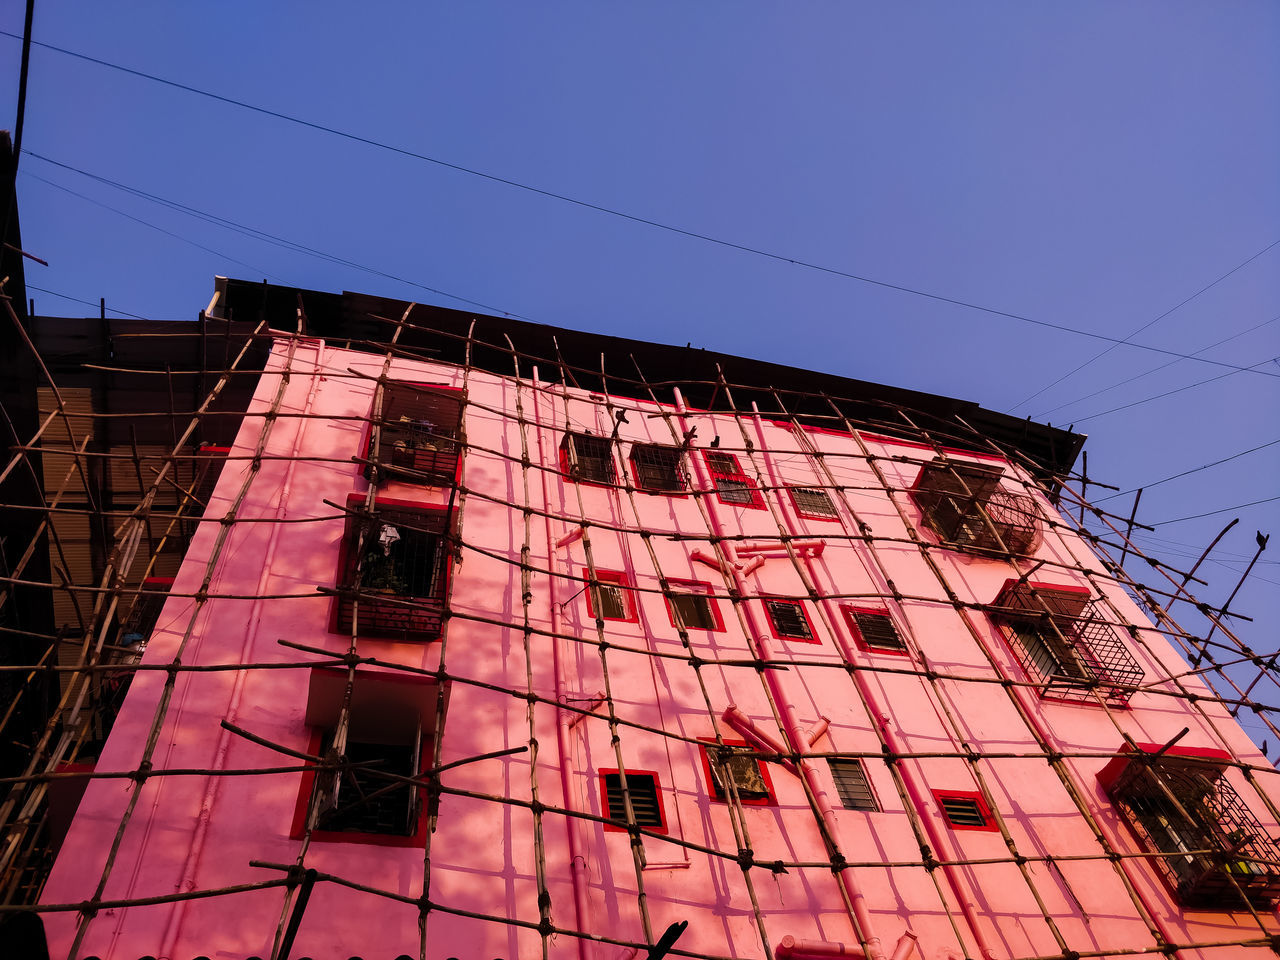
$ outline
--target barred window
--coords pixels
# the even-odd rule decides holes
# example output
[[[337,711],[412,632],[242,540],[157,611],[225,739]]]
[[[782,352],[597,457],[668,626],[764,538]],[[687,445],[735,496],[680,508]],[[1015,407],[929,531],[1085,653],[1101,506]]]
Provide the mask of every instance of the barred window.
[[[802,603],[798,600],[776,599],[767,599],[763,603],[776,636],[781,638],[805,640],[811,642],[817,642],[812,630]]]
[[[595,583],[590,583],[587,593],[588,612],[591,617],[607,620],[636,621],[637,617],[633,596],[624,573],[596,569]],[[590,570],[583,569],[583,580],[591,581]]]
[[[570,433],[565,436],[560,449],[561,471],[574,482],[587,482],[605,484],[615,484],[617,478],[612,453],[612,444],[609,438],[583,433]]]
[[[684,491],[688,488],[688,479],[684,466],[684,457],[682,449],[678,447],[649,444],[634,444],[631,449],[630,457],[638,488],[649,492],[676,493]]]
[[[315,829],[327,832],[348,832],[413,837],[418,827],[420,788],[379,775],[391,774],[403,777],[416,777],[420,771],[421,742],[407,743],[362,742],[348,739],[342,752],[349,766],[331,775],[322,786],[325,776],[317,776],[317,804]],[[335,747],[333,730],[326,730],[322,738],[321,756]]]
[[[754,481],[743,473],[736,455],[709,450],[704,452],[704,459],[708,467],[719,500],[723,503],[738,505],[758,509],[765,509],[764,500]]]
[[[403,382],[388,382],[379,386],[374,402],[366,476],[375,483],[384,476],[405,482],[436,486],[450,485],[455,481],[459,464],[464,392],[456,388]]]
[[[789,487],[788,489],[797,513],[803,517],[819,519],[839,519],[839,515],[828,491],[824,489]]]
[[[847,809],[875,812],[880,809],[870,785],[862,761],[855,758],[829,758],[828,764],[843,806]]]
[[[902,654],[908,652],[905,643],[895,627],[893,619],[886,610],[879,610],[849,606],[843,606],[842,610],[858,647],[869,652]]]

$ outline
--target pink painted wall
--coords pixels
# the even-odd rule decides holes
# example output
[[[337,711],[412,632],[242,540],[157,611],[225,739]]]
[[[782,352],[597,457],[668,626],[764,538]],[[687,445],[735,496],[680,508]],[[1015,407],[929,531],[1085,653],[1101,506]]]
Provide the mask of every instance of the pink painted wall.
[[[621,442],[673,443],[674,428],[697,427],[694,457],[716,436],[762,482],[825,486],[815,449],[844,489],[837,521],[796,518],[790,498],[767,493],[771,510],[702,500],[746,560],[752,543],[777,542],[780,522],[825,547],[808,570],[820,595],[888,606],[912,656],[858,652],[833,600],[803,600],[817,643],[768,639],[774,657],[793,662],[767,679],[802,724],[830,721],[814,752],[879,752],[877,725],[909,752],[956,752],[959,739],[979,752],[1036,753],[1035,739],[1002,685],[951,680],[930,685],[917,668],[978,678],[1026,679],[1021,665],[982,611],[959,612],[948,600],[853,437],[695,412],[679,423],[674,408],[598,396],[472,371],[468,379],[461,562],[454,568],[445,658],[451,676],[441,763],[538,741],[536,770],[528,753],[460,766],[442,775],[446,787],[529,801],[533,777],[542,803],[602,815],[598,771],[618,767],[605,707],[566,731],[567,756],[557,748],[557,709],[466,683],[467,679],[556,698],[555,640],[520,630],[525,499],[554,518],[529,517],[529,562],[539,570],[529,580],[531,628],[596,640],[580,578],[587,561],[585,540],[553,546],[585,517],[595,568],[624,573],[635,592],[636,622],[607,622],[607,681],[596,644],[562,640],[562,693],[582,707],[608,685],[617,717],[626,769],[657,774],[670,838],[737,853],[728,804],[713,800],[696,739],[740,736],[718,718],[732,704],[782,740],[748,634],[760,602],[731,603],[725,574],[691,557],[707,547],[708,524],[696,499],[569,483],[556,472],[521,474],[520,400],[530,461],[554,467],[565,428],[608,436],[618,407],[629,411]],[[331,599],[316,590],[335,586],[344,521],[334,505],[368,489],[358,463],[375,385],[380,359],[308,341],[279,342],[146,654],[146,663],[222,664],[311,663],[319,658],[279,645],[282,639],[342,653],[348,638],[330,631]],[[453,911],[500,915],[537,925],[539,853],[555,924],[624,940],[644,940],[637,893],[642,882],[655,938],[673,921],[690,921],[679,948],[722,956],[762,956],[750,895],[758,900],[771,948],[786,938],[858,943],[800,778],[770,763],[774,803],[744,808],[741,824],[757,862],[812,862],[780,873],[756,866],[747,883],[737,863],[647,836],[643,869],[636,871],[627,833],[544,813],[542,851],[534,849],[534,816],[527,808],[449,794],[442,798],[430,855],[431,901]],[[1152,938],[1114,868],[1102,858],[1028,864],[1029,884],[997,832],[951,830],[929,798],[919,813],[932,830],[925,838],[941,858],[1006,859],[932,874],[919,867],[920,847],[887,764],[873,757],[864,763],[883,812],[842,810],[823,760],[814,761],[841,853],[854,865],[848,875],[886,952],[910,929],[924,958],[979,956],[981,939],[996,958],[1059,953],[1036,894],[1072,950],[1103,951],[1149,946]],[[289,836],[303,776],[297,771],[249,776],[172,776],[91,782],[44,894],[44,903],[78,903],[94,894],[127,803],[138,794],[101,896],[124,900],[280,878],[249,862],[294,863],[302,842]],[[221,719],[296,750],[309,750],[308,665],[279,669],[178,674],[152,760],[157,769],[243,769],[296,765],[298,761],[225,731]],[[1189,726],[1183,746],[1221,747],[1250,762],[1266,762],[1219,706],[1139,692],[1126,710],[1053,702],[1020,687],[1015,695],[1065,754],[1075,781],[1112,843],[1125,852],[1140,849],[1094,780],[1123,737],[1159,744]],[[269,957],[285,894],[277,888],[172,904],[100,910],[89,922],[79,957]],[[995,804],[1022,855],[1095,856],[1102,851],[1059,779],[1043,759],[985,759],[981,765]],[[293,956],[389,958],[418,952],[418,912],[414,906],[322,882],[314,889]],[[1087,586],[1140,631],[1128,645],[1151,681],[1187,667],[1121,588],[1100,575],[1088,578],[1066,567],[1102,568],[1079,538],[1057,525],[1044,536],[1038,580]],[[423,894],[424,850],[418,846],[313,839],[305,865],[411,899]],[[541,957],[537,931],[433,910],[427,918],[428,957]],[[1168,937],[1182,942],[1241,940],[1260,927],[1246,912],[1183,911],[1147,864],[1134,862],[1128,872]],[[162,695],[164,673],[139,673],[97,769],[134,770]],[[670,622],[648,546],[666,577],[710,583],[725,630],[690,630],[687,650]],[[941,550],[932,552],[960,603],[987,604],[1023,566]],[[953,757],[902,760],[903,775],[925,790],[977,791],[970,764]],[[748,595],[808,596],[796,563],[775,554],[743,579]],[[908,444],[863,440],[894,488],[908,488],[931,453]],[[359,654],[428,671],[439,667],[441,644],[360,639]],[[463,371],[446,365],[394,360],[390,378],[463,386]],[[76,915],[45,914],[54,956],[66,956],[75,933]],[[440,505],[448,492],[392,482],[378,496]],[[249,467],[285,366],[290,373],[255,476]],[[584,868],[586,917],[577,918],[569,830]],[[1276,828],[1260,798],[1233,770],[1227,774],[1269,829]],[[588,943],[582,957],[623,960],[624,947]],[[251,478],[211,567],[219,523]],[[845,541],[860,521],[894,542]],[[576,939],[562,935],[550,942],[553,956],[579,956]],[[863,693],[839,664],[866,667]],[[191,619],[205,574],[212,599]],[[1243,955],[1235,948],[1182,953],[1183,957]],[[920,512],[900,493],[894,495],[914,524]],[[739,663],[688,665],[688,654]]]

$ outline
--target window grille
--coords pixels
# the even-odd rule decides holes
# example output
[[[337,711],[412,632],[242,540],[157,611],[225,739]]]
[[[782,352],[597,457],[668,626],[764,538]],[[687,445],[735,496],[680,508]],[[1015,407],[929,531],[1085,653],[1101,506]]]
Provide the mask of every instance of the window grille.
[[[678,612],[680,621],[685,628],[715,630],[718,626],[711,605],[710,598],[703,594],[687,593],[673,593],[669,598],[670,605]]]
[[[811,518],[832,519],[839,519],[839,515],[828,491],[821,489],[790,487],[789,491],[797,512],[802,516]]]
[[[1280,845],[1271,837],[1225,777],[1225,767],[1170,753],[1158,756],[1129,756],[1116,758],[1100,776],[1123,818],[1149,851],[1168,855],[1150,859],[1180,903],[1188,907],[1243,908],[1245,902],[1265,910],[1280,896]]]
[[[367,476],[374,483],[383,475],[406,482],[435,486],[454,484],[459,462],[464,393],[460,390],[403,382],[389,382],[380,386],[375,402]]]
[[[682,492],[688,488],[688,479],[684,466],[683,451],[678,447],[648,444],[634,444],[631,449],[630,457],[636,477],[637,486],[643,490],[653,492]]]
[[[588,595],[588,612],[593,617],[605,620],[635,621],[636,617],[634,602],[624,574],[596,569],[594,583],[589,583]],[[591,578],[590,570],[583,568],[582,579],[589,582]]]
[[[1125,704],[1144,675],[1141,667],[1129,652],[1117,628],[1106,620],[1098,603],[1088,601],[1088,592],[1080,588],[1009,581],[995,600],[990,613],[1028,674],[1041,683],[1040,696],[1093,703],[1095,693],[1112,703]]]
[[[981,806],[976,799],[956,797],[941,797],[940,801],[944,814],[952,826],[983,827],[987,825],[987,820]]]
[[[870,785],[862,762],[855,758],[829,758],[828,764],[843,806],[848,809],[877,812],[879,807]]]
[[[885,611],[875,611],[849,607],[845,607],[844,612],[859,647],[866,650],[880,652],[905,653],[907,649],[904,641],[898,632],[890,615]]]
[[[348,514],[335,630],[350,632],[354,618],[360,634],[406,639],[428,639],[439,636],[448,589],[448,556],[445,511],[376,505],[373,519]]]
[[[346,762],[341,769],[316,776],[314,828],[321,831],[410,836],[417,834],[420,811],[420,788],[379,774],[392,774],[405,777],[417,777],[420,771],[421,746],[420,737],[413,743],[362,742],[348,739],[342,751]],[[327,730],[322,740],[322,756],[335,748],[335,731]]]
[[[720,502],[760,509],[765,507],[762,495],[753,481],[742,472],[736,456],[732,454],[704,450],[704,458],[710,472]]]
[[[610,441],[607,437],[599,437],[588,434],[568,433],[561,443],[561,469],[572,481],[611,484],[616,483],[616,475]]]
[[[814,637],[801,602],[797,600],[765,600],[765,608],[777,637],[814,641]]]
[[[728,800],[727,782],[732,784],[739,799],[746,802],[766,803],[771,801],[771,790],[762,762],[756,758],[745,744],[720,746],[711,742],[703,747],[710,773],[713,796],[718,800]]]
[[[908,493],[921,512],[923,521],[943,543],[956,549],[988,555],[1026,554],[1034,550],[1040,541],[1041,525],[1033,498],[1006,490],[999,485],[1003,469],[991,465],[938,458],[925,465]]]
[[[626,778],[635,823],[641,827],[662,830],[664,823],[657,779],[653,774],[627,771]],[[622,824],[626,824],[626,805],[621,776],[618,772],[601,773],[604,798],[604,817]]]

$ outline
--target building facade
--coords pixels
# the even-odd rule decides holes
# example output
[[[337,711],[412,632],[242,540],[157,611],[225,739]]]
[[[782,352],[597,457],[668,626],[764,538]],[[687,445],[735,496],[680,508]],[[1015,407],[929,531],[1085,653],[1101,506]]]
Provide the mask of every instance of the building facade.
[[[393,335],[376,351],[301,333],[279,334],[165,603],[139,622],[147,644],[41,898],[51,955],[83,957],[604,958],[641,956],[669,930],[677,952],[698,957],[1010,958],[1151,955],[1222,957],[1273,952],[1280,881],[1275,772],[1186,659],[1177,634],[1059,509],[1074,437],[1040,428],[1022,444],[955,416],[864,396],[856,412],[822,388],[773,390],[765,372],[685,383],[662,367],[626,378],[497,349],[451,333],[447,360],[396,347]],[[647,346],[678,368],[689,351]]]

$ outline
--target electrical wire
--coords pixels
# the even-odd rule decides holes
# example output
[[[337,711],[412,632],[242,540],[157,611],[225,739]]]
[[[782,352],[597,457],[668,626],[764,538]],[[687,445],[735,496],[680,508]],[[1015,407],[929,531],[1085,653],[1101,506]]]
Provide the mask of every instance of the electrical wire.
[[[1250,368],[1194,356],[1026,316],[819,264],[687,229],[478,170],[391,144],[233,98],[47,43],[32,40],[33,44],[54,52],[262,115],[451,170],[668,232],[791,265],[995,316],[1121,345],[1273,378],[1280,376]],[[15,34],[0,29],[0,36],[16,38]]]
[[[29,290],[33,290],[59,298],[103,309],[110,313],[141,320],[151,320],[151,318],[110,307],[106,307],[100,302],[96,302],[68,295],[28,283],[24,286]]]
[[[1148,526],[1161,526],[1215,515],[1280,500],[1280,495],[1231,506],[1212,511],[1148,524]]]
[[[1132,493],[1139,489],[1145,490],[1176,479],[1229,462],[1244,456],[1280,443],[1279,438],[1218,460],[1145,484],[1097,499],[1093,502],[1099,503]]]

